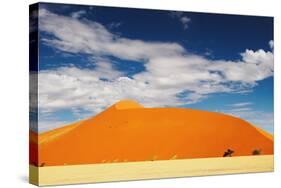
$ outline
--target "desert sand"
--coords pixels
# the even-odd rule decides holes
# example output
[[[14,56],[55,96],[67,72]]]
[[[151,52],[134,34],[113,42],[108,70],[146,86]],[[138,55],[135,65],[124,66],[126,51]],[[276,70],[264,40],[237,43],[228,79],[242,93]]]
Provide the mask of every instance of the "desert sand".
[[[99,114],[91,118],[60,128],[38,135],[35,133],[30,132],[30,145],[31,149],[30,158],[30,164],[38,166],[76,165],[83,164],[149,161],[202,158],[222,157],[226,150],[230,149],[235,152],[231,156],[247,156],[252,155],[254,150],[259,150],[261,155],[273,155],[273,137],[268,133],[259,129],[247,122],[241,119],[220,113],[182,108],[146,108],[134,101],[128,100],[124,100],[113,105]]]
[[[30,182],[36,185],[42,185],[40,186],[49,185],[69,184],[84,183],[92,183],[113,181],[149,179],[178,177],[197,176],[211,175],[228,174],[240,173],[261,172],[273,172],[273,155],[261,155],[259,156],[252,156],[216,158],[189,159],[157,161],[138,162],[116,163],[96,164],[80,165],[60,166],[38,167],[30,166]]]

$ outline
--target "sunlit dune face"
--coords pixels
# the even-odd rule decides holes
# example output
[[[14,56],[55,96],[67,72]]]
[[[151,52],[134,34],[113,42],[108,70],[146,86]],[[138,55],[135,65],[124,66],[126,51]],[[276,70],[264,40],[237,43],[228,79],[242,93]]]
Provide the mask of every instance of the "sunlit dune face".
[[[136,102],[132,100],[123,100],[119,102],[114,105],[115,108],[119,110],[126,109],[142,108],[143,108],[143,106]]]
[[[242,156],[253,155],[254,151],[262,155],[273,154],[273,138],[268,134],[257,129],[246,121],[230,116],[219,113],[188,109],[170,108],[145,108],[136,102],[129,100],[125,100],[117,103],[98,115],[89,119],[58,129],[39,135],[39,154],[38,165],[43,164],[46,166],[102,163],[166,160],[216,157],[231,156]],[[33,160],[37,160],[34,156]]]

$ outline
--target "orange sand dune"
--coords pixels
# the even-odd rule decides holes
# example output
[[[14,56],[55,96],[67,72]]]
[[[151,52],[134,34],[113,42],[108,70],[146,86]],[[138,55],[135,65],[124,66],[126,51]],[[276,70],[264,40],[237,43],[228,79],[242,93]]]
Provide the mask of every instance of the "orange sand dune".
[[[83,164],[100,163],[134,161],[144,161],[178,159],[214,157],[221,157],[228,148],[234,151],[233,156],[241,156],[252,155],[253,150],[259,149],[263,155],[268,154],[273,154],[273,137],[267,133],[256,128],[247,122],[241,119],[219,113],[189,109],[173,108],[145,108],[133,101],[125,100],[118,103],[92,118],[39,135],[39,155],[38,161],[32,161],[37,159],[35,156],[31,157],[32,164],[51,166],[56,165],[66,165]]]

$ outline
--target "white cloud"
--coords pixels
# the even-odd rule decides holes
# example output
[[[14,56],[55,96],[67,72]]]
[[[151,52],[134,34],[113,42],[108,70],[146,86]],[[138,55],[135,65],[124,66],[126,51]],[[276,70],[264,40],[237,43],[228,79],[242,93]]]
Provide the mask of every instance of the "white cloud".
[[[186,30],[188,27],[188,25],[191,20],[191,19],[185,16],[184,16],[180,18],[181,23],[183,24],[183,28]]]
[[[100,55],[111,55],[121,59],[136,60],[145,60],[152,57],[168,57],[172,55],[176,55],[184,52],[184,48],[176,43],[145,42],[140,40],[133,40],[125,38],[121,38],[111,33],[102,25],[96,22],[88,21],[83,21],[64,16],[57,15],[48,11],[45,9],[41,9],[39,13],[40,17],[39,22],[41,31],[50,33],[57,37],[54,39],[43,39],[43,42],[48,45],[53,46],[63,51],[75,53],[80,53]]]
[[[184,30],[188,29],[189,25],[190,21],[191,23],[191,18],[188,17],[183,14],[185,13],[178,11],[172,11],[171,13],[170,11],[170,16],[174,18],[176,18],[182,23],[183,27]]]
[[[77,19],[81,17],[82,15],[86,14],[86,11],[84,10],[79,10],[81,11],[73,12],[71,15],[71,17]]]
[[[42,40],[45,44],[64,52],[87,54],[93,56],[97,60],[95,69],[80,69],[76,67],[63,67],[53,70],[40,71],[39,76],[39,103],[41,111],[47,111],[51,112],[60,109],[82,109],[96,113],[111,105],[117,101],[126,98],[137,100],[145,106],[174,106],[192,103],[202,100],[212,93],[229,92],[247,92],[257,84],[257,81],[262,80],[273,75],[273,53],[270,51],[267,52],[261,49],[256,51],[248,50],[242,53],[240,61],[210,60],[202,56],[192,54],[186,51],[180,44],[174,43],[145,41],[120,37],[108,31],[103,25],[86,19],[80,20],[70,17],[63,16],[52,13],[45,9],[40,9],[40,30],[54,36],[54,38],[43,38]],[[132,60],[138,63],[143,63],[145,71],[137,73],[130,78],[123,72],[115,69],[110,61],[102,57],[108,57],[111,56],[125,60]]]
[[[229,106],[234,107],[243,107],[248,106],[254,104],[251,102],[240,102],[242,103],[237,103],[229,105]]]
[[[63,67],[55,70],[51,70],[41,71],[39,74],[39,84],[38,82],[39,90],[39,105],[41,110],[51,111],[59,109],[68,109],[81,107],[87,109],[91,109],[91,111],[99,111],[101,107],[106,107],[103,105],[111,105],[98,98],[109,98],[108,94],[115,94],[111,90],[115,89],[111,87],[110,80],[119,79],[122,74],[121,72],[112,69],[111,64],[104,62],[98,62],[95,70],[83,69],[79,69],[75,67]],[[102,103],[100,104],[94,104],[96,103]]]
[[[252,110],[254,109],[247,107],[243,107],[245,108],[238,108],[232,109],[232,112],[243,112]]]
[[[119,28],[122,24],[121,22],[113,22],[109,24],[108,23],[108,27],[111,29]]]
[[[218,71],[222,71],[221,72],[226,80],[231,81],[242,82],[250,84],[255,84],[256,82],[257,81],[262,80],[268,77],[273,76],[273,62],[274,56],[273,58],[273,53],[269,51],[267,52],[261,49],[257,51],[247,50],[243,53],[241,53],[242,59],[242,61],[235,62],[231,61],[217,61],[210,65],[210,70]]]
[[[269,43],[270,48],[273,49],[274,47],[274,41],[272,40],[270,40]]]

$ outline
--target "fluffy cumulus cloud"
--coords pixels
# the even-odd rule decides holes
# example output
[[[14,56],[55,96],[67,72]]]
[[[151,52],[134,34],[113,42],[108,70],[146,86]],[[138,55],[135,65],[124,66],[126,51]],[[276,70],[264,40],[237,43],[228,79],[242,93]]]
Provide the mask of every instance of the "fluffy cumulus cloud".
[[[184,48],[176,43],[165,43],[147,42],[140,40],[132,40],[125,38],[121,38],[111,33],[102,25],[96,22],[88,21],[86,20],[82,21],[68,17],[54,14],[45,9],[41,9],[39,14],[41,19],[39,20],[40,30],[52,34],[57,38],[53,39],[43,39],[43,42],[48,45],[53,46],[63,51],[75,53],[93,54],[97,56],[107,55],[114,56],[121,59],[144,61],[154,57],[167,57],[180,54],[184,52]]]
[[[45,9],[41,9],[39,14],[41,31],[53,36],[52,38],[42,38],[43,43],[63,52],[85,54],[92,56],[99,60],[94,69],[79,68],[74,66],[70,66],[49,70],[40,71],[39,76],[39,104],[41,109],[45,111],[50,112],[61,109],[82,109],[96,113],[111,105],[117,101],[126,98],[135,99],[144,105],[149,107],[158,106],[177,106],[197,102],[206,98],[210,94],[224,92],[249,92],[257,83],[257,82],[273,75],[273,52],[261,50],[254,51],[247,48],[241,55],[241,60],[236,61],[214,60],[210,60],[203,56],[193,54],[186,51],[184,47],[177,43],[159,42],[146,41],[121,37],[110,32],[106,27],[99,23],[84,19],[80,20],[75,18],[76,16],[69,17],[55,14]],[[110,57],[114,57],[121,60],[129,60],[143,64],[144,70],[128,77],[126,73],[121,70],[117,70],[110,61]]]

